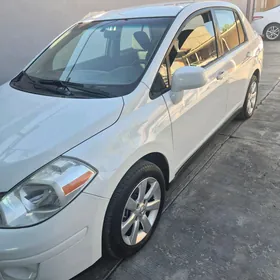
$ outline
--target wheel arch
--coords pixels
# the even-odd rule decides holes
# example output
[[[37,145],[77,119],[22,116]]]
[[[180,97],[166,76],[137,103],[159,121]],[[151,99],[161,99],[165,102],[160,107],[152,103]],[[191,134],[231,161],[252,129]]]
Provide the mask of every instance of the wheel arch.
[[[254,72],[252,76],[252,77],[255,76],[257,77],[258,81],[260,81],[260,77],[261,73],[260,69],[257,68]]]
[[[157,152],[153,152],[153,153],[148,154],[141,158],[140,160],[146,160],[158,166],[161,170],[164,176],[166,183],[166,187],[168,186],[170,178],[170,170],[168,161],[166,157],[161,153]]]
[[[261,76],[261,70],[258,66],[258,69],[257,67],[251,75],[250,77],[248,74],[248,82],[246,86],[246,89],[244,89],[246,93],[244,97],[244,103],[246,100],[247,92],[248,90],[253,77],[254,76],[256,76],[258,80],[259,83]]]

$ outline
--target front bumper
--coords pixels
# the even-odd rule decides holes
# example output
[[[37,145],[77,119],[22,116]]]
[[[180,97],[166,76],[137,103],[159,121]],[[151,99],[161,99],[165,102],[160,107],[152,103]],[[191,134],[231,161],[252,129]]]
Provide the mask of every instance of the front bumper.
[[[47,221],[33,227],[18,229],[0,229],[0,273],[4,279],[26,280],[23,271],[31,268],[36,271],[36,279],[41,280],[63,280],[69,279],[81,272],[93,264],[101,257],[102,251],[102,235],[103,221],[109,200],[94,196],[86,193],[83,193],[59,213]],[[8,278],[7,273],[11,275],[18,278]]]

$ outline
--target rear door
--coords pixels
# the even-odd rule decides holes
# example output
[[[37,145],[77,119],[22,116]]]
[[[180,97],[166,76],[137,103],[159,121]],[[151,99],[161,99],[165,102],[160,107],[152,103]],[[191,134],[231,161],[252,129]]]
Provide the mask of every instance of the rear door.
[[[221,57],[225,57],[225,75],[227,75],[228,85],[227,110],[228,117],[242,106],[245,98],[250,77],[252,73],[253,62],[251,52],[251,47],[249,42],[248,42],[244,28],[239,16],[236,11],[225,8],[214,9],[214,13],[216,21],[221,52]]]

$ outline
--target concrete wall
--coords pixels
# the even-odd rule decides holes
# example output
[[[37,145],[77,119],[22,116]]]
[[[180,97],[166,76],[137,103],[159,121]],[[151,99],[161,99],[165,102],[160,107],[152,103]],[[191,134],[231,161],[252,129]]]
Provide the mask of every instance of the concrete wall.
[[[164,0],[104,0],[100,1],[92,0],[0,0],[0,85],[11,78],[23,68],[41,49],[45,47],[48,42],[74,22],[80,19],[91,11],[95,11],[113,9],[128,6],[142,5],[148,3],[164,2]],[[232,0],[231,2],[238,3],[245,13],[247,5],[247,0]]]

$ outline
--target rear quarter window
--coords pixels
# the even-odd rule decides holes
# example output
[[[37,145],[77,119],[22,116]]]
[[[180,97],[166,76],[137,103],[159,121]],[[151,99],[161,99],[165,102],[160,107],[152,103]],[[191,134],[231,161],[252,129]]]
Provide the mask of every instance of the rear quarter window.
[[[240,18],[239,14],[236,11],[235,14],[237,26],[239,36],[239,40],[240,44],[244,43],[246,41],[246,37],[244,27]]]

